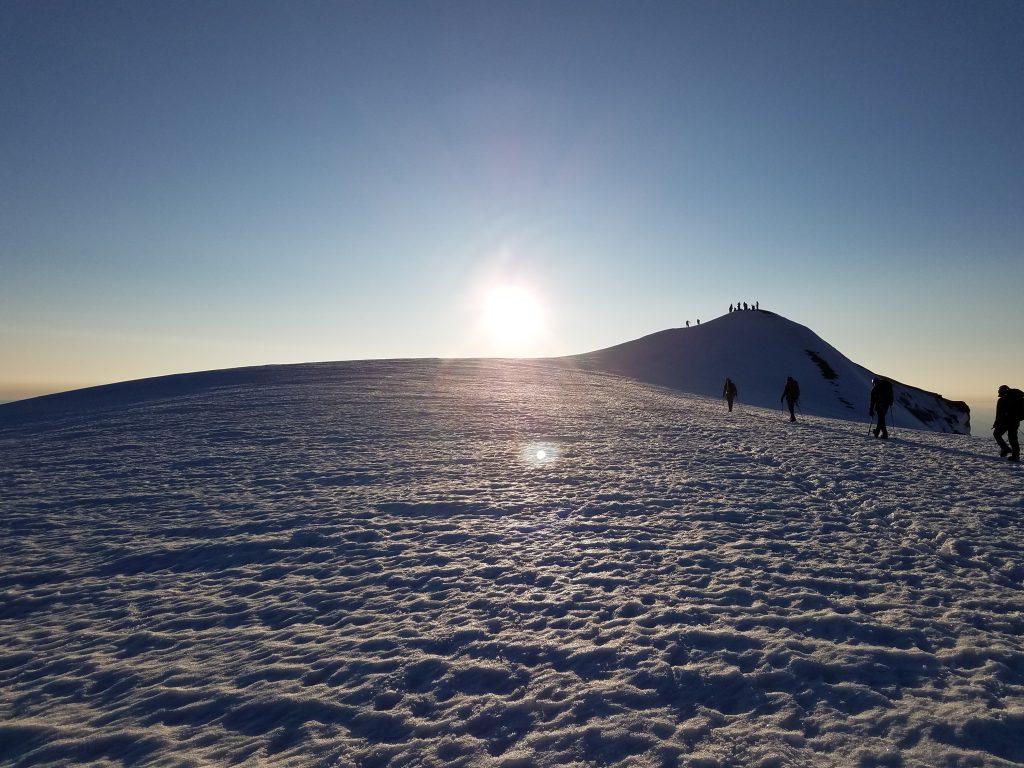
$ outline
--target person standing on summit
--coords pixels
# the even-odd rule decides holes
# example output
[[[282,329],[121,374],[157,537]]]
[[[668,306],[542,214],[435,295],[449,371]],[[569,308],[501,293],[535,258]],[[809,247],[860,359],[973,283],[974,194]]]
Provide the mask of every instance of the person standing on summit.
[[[892,384],[883,377],[873,378],[870,396],[869,415],[874,416],[877,412],[877,424],[872,432],[876,438],[888,439],[888,433],[886,425],[886,415],[894,400]]]
[[[1020,448],[1018,434],[1020,423],[1024,415],[1024,393],[1019,389],[1013,389],[1004,384],[999,387],[995,421],[993,425],[993,436],[1001,450],[1000,455],[1012,462],[1020,462]],[[1009,444],[1003,440],[1003,434],[1007,434]]]
[[[784,399],[788,406],[791,422],[796,422],[794,409],[799,402],[800,395],[800,391],[798,383],[792,376],[788,376],[780,401]]]

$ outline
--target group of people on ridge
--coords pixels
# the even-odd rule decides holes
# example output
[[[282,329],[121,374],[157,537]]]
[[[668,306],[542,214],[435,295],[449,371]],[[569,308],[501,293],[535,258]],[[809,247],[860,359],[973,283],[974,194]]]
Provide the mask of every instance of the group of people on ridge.
[[[745,302],[737,302],[735,305],[735,310],[733,304],[729,304],[729,312],[744,310],[759,310],[759,301],[748,304]]]
[[[751,303],[743,302],[738,302],[734,305],[730,304],[728,310],[730,314],[735,311],[748,310],[759,310],[759,301]],[[686,327],[688,328],[692,325],[689,320],[685,320]],[[696,325],[700,326],[700,320],[699,317],[696,321]]]
[[[1001,385],[998,390],[998,396],[995,421],[993,425],[993,436],[1000,449],[1000,456],[1014,462],[1020,462],[1019,427],[1024,417],[1024,391]],[[883,376],[872,379],[868,416],[877,417],[877,422],[871,431],[876,438],[885,439],[889,437],[886,422],[887,415],[894,402],[893,384]],[[785,402],[788,407],[791,422],[796,422],[795,409],[799,404],[800,392],[799,383],[792,377],[788,376],[780,400]],[[728,376],[724,382],[722,398],[726,399],[730,413],[738,394],[738,387]]]

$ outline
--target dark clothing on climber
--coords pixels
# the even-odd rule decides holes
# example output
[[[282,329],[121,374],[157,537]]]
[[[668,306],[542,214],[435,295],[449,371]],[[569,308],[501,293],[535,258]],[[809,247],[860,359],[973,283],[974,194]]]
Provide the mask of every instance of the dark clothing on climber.
[[[796,419],[794,409],[799,402],[800,394],[799,386],[796,380],[791,377],[787,377],[787,381],[780,400],[785,400],[788,406],[790,414],[790,421],[795,423]]]
[[[729,413],[733,411],[733,403],[738,393],[738,391],[735,385],[730,378],[726,378],[723,390],[723,397],[727,400]]]
[[[872,432],[876,438],[888,439],[888,434],[886,423],[886,415],[893,403],[894,398],[892,384],[887,379],[879,377],[873,380],[870,398],[869,415],[877,415],[877,423]]]
[[[993,436],[1001,450],[1000,455],[1014,462],[1020,462],[1020,449],[1018,431],[1024,412],[1024,392],[1018,389],[1013,389],[1005,385],[1000,385],[998,392],[995,421],[993,425]],[[1003,434],[1007,434],[1008,444],[1003,438]]]

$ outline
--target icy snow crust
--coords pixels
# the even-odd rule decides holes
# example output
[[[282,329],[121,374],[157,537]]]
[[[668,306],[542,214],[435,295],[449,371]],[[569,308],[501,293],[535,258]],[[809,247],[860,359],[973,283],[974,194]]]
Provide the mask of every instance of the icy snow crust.
[[[811,417],[793,425],[777,411],[744,407],[729,415],[721,402],[541,362],[395,361],[240,370],[143,382],[0,406],[0,762],[12,766],[58,764],[369,766],[1010,766],[1024,762],[1024,644],[1021,474],[978,438],[901,430],[888,443],[867,437],[867,424]]]

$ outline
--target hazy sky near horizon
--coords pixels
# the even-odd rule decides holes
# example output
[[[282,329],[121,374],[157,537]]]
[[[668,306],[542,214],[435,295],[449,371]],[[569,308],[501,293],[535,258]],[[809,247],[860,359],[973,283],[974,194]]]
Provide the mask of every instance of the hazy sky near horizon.
[[[0,399],[87,384],[238,365],[366,358],[577,353],[723,314],[732,301],[754,301],[812,329],[857,363],[952,398],[992,398],[999,382],[1024,387],[1021,299],[1024,265],[1024,4],[1015,0],[976,2],[559,2],[7,2],[0,7]],[[538,302],[524,338],[510,339],[487,327],[485,297],[504,284],[524,287]]]

